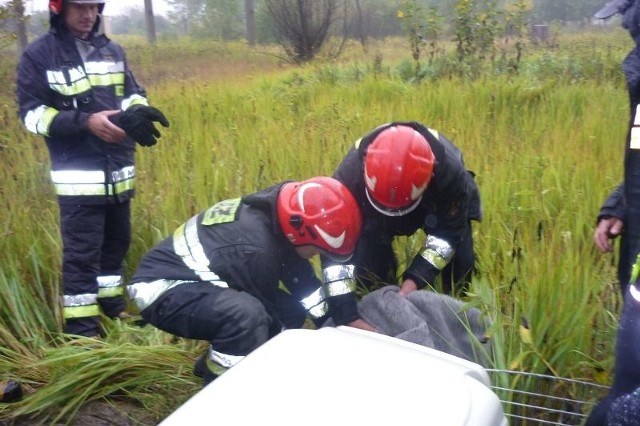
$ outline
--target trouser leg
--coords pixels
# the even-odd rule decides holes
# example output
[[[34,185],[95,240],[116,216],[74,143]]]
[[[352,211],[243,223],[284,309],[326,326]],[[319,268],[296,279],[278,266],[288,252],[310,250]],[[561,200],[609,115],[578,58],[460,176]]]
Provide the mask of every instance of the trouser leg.
[[[100,334],[100,327],[99,320],[100,310],[97,299],[98,293],[97,275],[100,269],[100,255],[103,238],[105,215],[104,206],[65,205],[61,203],[60,208],[61,230],[63,246],[63,313],[65,321],[64,332],[71,334],[94,336]]]
[[[151,305],[140,313],[145,320],[158,328],[181,337],[207,341],[211,344],[209,360],[214,362],[223,369],[231,367],[244,356],[248,354],[261,345],[280,330],[279,322],[273,320],[259,300],[247,293],[231,289],[218,287],[206,282],[194,282],[179,285],[165,292]]]
[[[123,263],[130,244],[131,236],[130,205],[130,201],[106,206],[106,215],[104,233],[104,238],[101,251],[100,273],[98,277],[99,290],[98,295],[98,301],[104,313],[112,318],[117,316],[126,309],[124,294]]]

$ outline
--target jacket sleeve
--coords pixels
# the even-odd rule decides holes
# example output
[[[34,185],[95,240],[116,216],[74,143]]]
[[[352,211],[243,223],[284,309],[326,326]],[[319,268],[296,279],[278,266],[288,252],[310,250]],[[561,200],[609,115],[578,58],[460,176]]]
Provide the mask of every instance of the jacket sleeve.
[[[597,218],[596,223],[603,219],[614,217],[624,221],[625,217],[624,186],[624,182],[621,182],[616,188],[607,198],[601,207]]]
[[[20,118],[27,129],[33,133],[44,136],[65,136],[78,134],[86,131],[87,121],[89,114],[75,110],[61,111],[54,106],[54,95],[47,82],[47,65],[36,58],[36,56],[32,50],[27,50],[22,55],[17,68],[17,97]]]
[[[450,155],[441,163],[441,168],[432,180],[433,190],[425,201],[436,206],[435,211],[425,217],[423,228],[426,234],[425,245],[415,257],[403,274],[403,279],[412,278],[420,288],[432,284],[439,273],[452,259],[467,229],[469,220],[469,209],[474,189],[468,173],[461,158],[455,155]]]

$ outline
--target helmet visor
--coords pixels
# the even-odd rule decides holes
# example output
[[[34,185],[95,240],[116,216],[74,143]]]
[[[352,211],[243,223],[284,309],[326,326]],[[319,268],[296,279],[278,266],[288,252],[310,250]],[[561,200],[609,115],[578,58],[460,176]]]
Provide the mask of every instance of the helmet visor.
[[[407,215],[417,208],[420,203],[422,196],[419,197],[416,201],[409,205],[405,207],[399,208],[390,208],[382,205],[372,198],[369,191],[366,188],[365,190],[367,198],[376,211],[386,216],[395,217]]]

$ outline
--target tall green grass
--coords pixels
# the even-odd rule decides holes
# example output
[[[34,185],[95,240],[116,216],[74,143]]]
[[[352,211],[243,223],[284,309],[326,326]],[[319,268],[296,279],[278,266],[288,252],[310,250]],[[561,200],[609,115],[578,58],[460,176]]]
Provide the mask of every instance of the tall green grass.
[[[156,146],[138,150],[139,192],[133,203],[134,237],[126,264],[128,278],[144,252],[171,233],[178,224],[217,201],[254,191],[282,180],[331,174],[355,139],[377,125],[392,120],[417,120],[447,135],[462,149],[468,167],[476,172],[484,207],[484,221],[473,225],[479,267],[468,302],[483,309],[492,319],[491,337],[496,348],[495,369],[515,369],[609,383],[619,297],[613,258],[596,253],[591,236],[600,204],[622,177],[622,154],[628,114],[625,87],[618,67],[626,46],[607,47],[612,38],[589,38],[585,44],[598,47],[570,52],[546,50],[528,62],[522,75],[494,75],[472,81],[452,76],[411,84],[403,77],[397,62],[375,59],[358,57],[345,64],[314,64],[302,68],[277,70],[277,63],[248,51],[244,62],[236,45],[230,51],[169,45],[164,52],[174,52],[176,64],[157,47],[149,51],[133,46],[130,55],[153,104],[163,110],[171,122]],[[0,223],[0,371],[26,384],[30,394],[20,403],[0,406],[0,419],[46,413],[51,421],[70,419],[84,401],[122,394],[154,409],[159,420],[198,388],[198,382],[189,372],[202,345],[164,335],[151,327],[137,328],[106,320],[110,335],[102,342],[67,344],[60,339],[60,244],[56,202],[49,184],[47,153],[42,139],[28,134],[18,121],[12,99],[7,96],[0,101],[0,192],[3,202]],[[419,233],[394,244],[403,266],[416,252],[424,236]],[[162,394],[165,388],[173,394],[149,402],[149,394]],[[198,65],[190,77],[187,67],[192,56]],[[155,66],[163,70],[157,80],[152,77]],[[218,65],[228,71],[216,75]]]

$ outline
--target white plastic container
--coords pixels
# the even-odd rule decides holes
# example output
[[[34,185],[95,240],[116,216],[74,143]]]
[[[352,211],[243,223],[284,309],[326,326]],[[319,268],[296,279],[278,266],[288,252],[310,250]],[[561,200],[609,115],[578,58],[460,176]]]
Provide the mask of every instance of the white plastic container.
[[[507,422],[499,398],[491,391],[488,373],[479,365],[439,351],[391,337],[347,327],[313,330],[286,330],[267,342],[209,385],[197,393],[162,422],[160,426],[232,425],[323,426],[361,425],[506,426]]]

